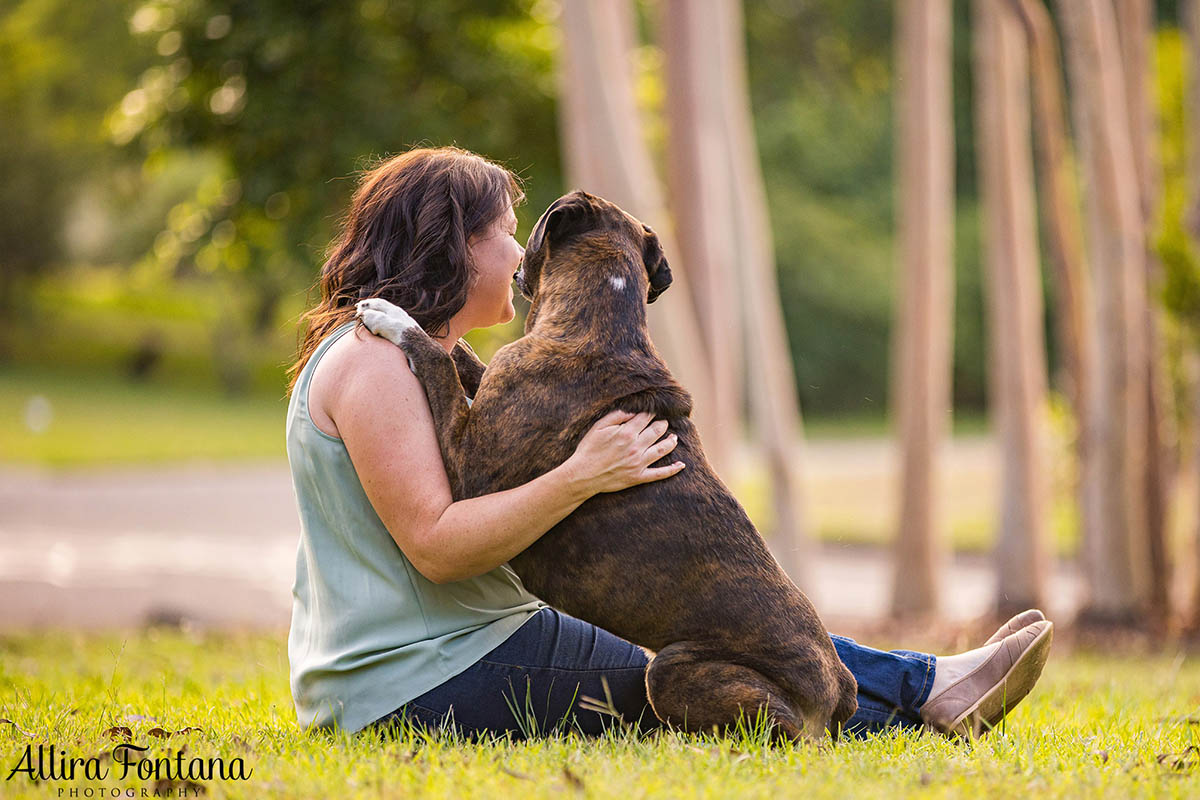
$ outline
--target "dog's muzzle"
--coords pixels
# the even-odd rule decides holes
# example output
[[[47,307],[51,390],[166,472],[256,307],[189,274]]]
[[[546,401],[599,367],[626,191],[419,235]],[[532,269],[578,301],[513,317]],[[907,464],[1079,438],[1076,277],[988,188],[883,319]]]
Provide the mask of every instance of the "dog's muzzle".
[[[513,279],[521,295],[527,299],[531,299],[529,293],[528,288],[525,282],[523,269],[514,273]]]

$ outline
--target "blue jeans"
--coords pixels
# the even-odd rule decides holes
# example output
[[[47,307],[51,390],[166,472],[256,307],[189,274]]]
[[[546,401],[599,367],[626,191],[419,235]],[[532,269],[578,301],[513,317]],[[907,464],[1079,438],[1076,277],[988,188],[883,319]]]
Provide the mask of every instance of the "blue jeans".
[[[509,733],[517,738],[567,727],[595,736],[614,721],[612,716],[577,707],[582,696],[606,702],[605,682],[613,705],[624,721],[637,723],[643,731],[660,726],[647,700],[645,677],[648,658],[642,649],[602,629],[548,607],[537,612],[510,637],[471,667],[373,723],[381,727],[394,719],[405,718],[421,727],[436,728],[451,722],[466,736]],[[935,656],[909,651],[881,651],[859,645],[851,639],[834,635],[832,639],[839,657],[858,681],[858,710],[846,726],[846,731],[860,736],[892,726],[920,726],[919,708],[926,699],[934,677]]]

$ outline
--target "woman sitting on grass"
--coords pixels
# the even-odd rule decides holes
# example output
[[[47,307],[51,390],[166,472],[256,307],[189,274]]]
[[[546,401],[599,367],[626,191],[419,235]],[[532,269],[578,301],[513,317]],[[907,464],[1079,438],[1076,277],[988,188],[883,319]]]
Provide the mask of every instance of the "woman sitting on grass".
[[[305,317],[306,329],[293,377],[287,423],[287,450],[302,523],[288,650],[292,692],[300,725],[337,726],[352,732],[405,718],[430,727],[450,722],[469,735],[553,730],[564,724],[589,735],[601,732],[608,716],[579,707],[580,697],[606,698],[622,718],[648,728],[659,725],[647,701],[644,676],[648,658],[642,649],[586,622],[558,612],[529,594],[507,562],[593,495],[669,478],[683,466],[649,467],[676,445],[650,415],[613,412],[595,423],[566,462],[522,487],[454,502],[423,389],[400,348],[355,326],[355,303],[378,296],[406,309],[448,353],[468,330],[509,322],[514,316],[512,278],[522,257],[513,205],[523,199],[515,177],[502,167],[458,148],[413,149],[364,174],[320,278],[321,300]],[[910,651],[881,652],[833,635],[836,652],[858,680],[858,710],[847,727],[853,733],[924,724],[948,734],[987,730],[1030,691],[1043,665],[1053,628],[1036,610],[1016,616],[979,649],[944,658]]]

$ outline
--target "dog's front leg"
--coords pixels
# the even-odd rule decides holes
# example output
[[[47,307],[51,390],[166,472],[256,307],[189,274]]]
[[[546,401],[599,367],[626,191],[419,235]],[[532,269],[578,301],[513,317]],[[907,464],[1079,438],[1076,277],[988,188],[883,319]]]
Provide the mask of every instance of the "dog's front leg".
[[[401,348],[408,358],[409,365],[424,387],[432,414],[444,463],[455,499],[460,499],[463,486],[458,466],[461,439],[467,423],[469,408],[454,360],[401,308],[379,297],[358,302],[356,315],[371,332],[386,339]]]
[[[461,382],[465,392],[469,398],[474,399],[486,367],[479,359],[471,347],[464,339],[460,339],[456,344],[451,354]]]

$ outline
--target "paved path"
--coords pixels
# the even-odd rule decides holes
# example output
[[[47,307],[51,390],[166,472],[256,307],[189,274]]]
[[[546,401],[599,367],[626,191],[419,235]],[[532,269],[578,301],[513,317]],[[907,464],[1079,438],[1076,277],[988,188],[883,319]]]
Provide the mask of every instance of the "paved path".
[[[275,462],[259,465],[173,467],[148,469],[58,473],[0,468],[0,631],[51,626],[94,628],[138,625],[154,619],[169,621],[189,620],[196,625],[277,628],[288,626],[297,541],[296,511],[286,465]],[[885,550],[825,545],[817,553],[810,595],[828,623],[859,623],[883,617],[889,596],[890,567]],[[966,620],[986,613],[995,585],[985,558],[957,558],[950,567],[943,613],[948,620]],[[845,445],[810,444],[807,463],[824,465],[813,481],[830,480],[838,471],[887,462],[886,443]],[[1067,615],[1078,606],[1079,581],[1071,568],[1060,565],[1053,578],[1051,611]]]

